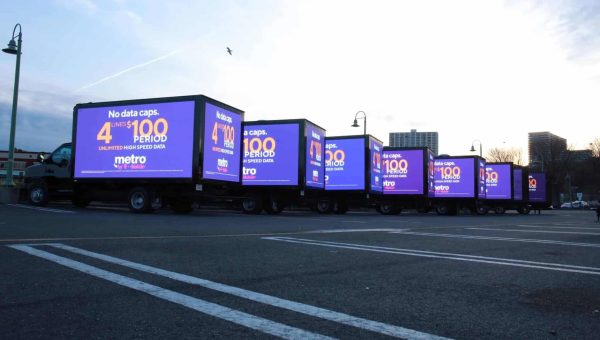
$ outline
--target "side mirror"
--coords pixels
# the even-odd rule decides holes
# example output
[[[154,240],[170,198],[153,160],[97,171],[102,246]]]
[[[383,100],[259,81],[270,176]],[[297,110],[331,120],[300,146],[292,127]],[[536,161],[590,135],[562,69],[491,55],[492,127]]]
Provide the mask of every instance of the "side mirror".
[[[45,159],[44,153],[39,153],[37,156],[37,161],[41,163],[43,163]]]

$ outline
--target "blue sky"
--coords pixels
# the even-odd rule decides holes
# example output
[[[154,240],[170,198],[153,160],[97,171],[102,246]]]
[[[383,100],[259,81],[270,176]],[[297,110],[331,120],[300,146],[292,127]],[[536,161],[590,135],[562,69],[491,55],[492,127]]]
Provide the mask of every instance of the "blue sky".
[[[579,149],[600,135],[597,128],[600,86],[600,5],[593,1],[334,1],[203,1],[53,0],[14,2],[0,13],[0,43],[7,43],[15,23],[22,23],[24,39],[16,146],[22,149],[49,151],[70,138],[72,107],[79,102],[200,94],[208,95],[246,111],[246,120],[307,118],[328,129],[328,135],[358,134],[363,131],[349,127],[355,113],[360,110],[367,112],[369,132],[387,143],[389,132],[416,130],[440,132],[440,152],[466,155],[473,139],[480,139],[485,147],[506,146],[526,148],[527,132],[549,130],[566,138]],[[2,53],[0,57],[0,149],[6,149],[14,71],[14,57]],[[226,45],[234,50],[233,57],[225,53]]]

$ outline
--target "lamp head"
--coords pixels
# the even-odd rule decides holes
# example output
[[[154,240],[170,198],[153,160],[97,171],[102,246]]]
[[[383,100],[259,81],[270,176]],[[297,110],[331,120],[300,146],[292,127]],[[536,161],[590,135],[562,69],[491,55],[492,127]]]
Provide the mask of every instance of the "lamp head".
[[[474,147],[474,145],[472,145],[470,150],[471,152],[475,152],[476,151]]]
[[[353,124],[350,126],[355,127],[360,127],[358,124],[357,120],[355,117]]]
[[[16,55],[18,50],[17,49],[17,45],[14,39],[11,39],[9,43],[7,48],[2,49],[3,52],[10,54]]]

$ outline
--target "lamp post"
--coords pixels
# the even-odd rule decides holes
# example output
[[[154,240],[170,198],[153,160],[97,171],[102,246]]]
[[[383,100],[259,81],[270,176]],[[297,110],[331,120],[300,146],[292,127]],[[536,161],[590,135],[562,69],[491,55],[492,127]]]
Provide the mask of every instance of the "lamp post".
[[[481,158],[482,156],[482,144],[480,140],[476,139],[472,142],[472,145],[470,150],[471,152],[475,152],[476,151],[474,146],[476,142],[478,143],[479,147],[479,153]]]
[[[14,187],[13,175],[14,157],[14,149],[15,135],[16,119],[18,95],[21,50],[22,44],[22,34],[21,25],[17,23],[14,28],[12,37],[8,44],[7,48],[2,49],[3,52],[10,54],[16,54],[16,66],[13,99],[9,143],[7,171],[4,186],[10,187]],[[15,34],[17,27],[19,28],[19,32],[16,36]],[[15,43],[15,38],[17,38],[17,43]]]
[[[365,112],[363,111],[358,111],[355,115],[354,121],[352,125],[350,126],[355,127],[359,127],[357,119],[363,119],[364,121],[364,133],[362,134],[366,135],[367,127],[367,117]],[[361,112],[363,115],[362,117],[358,117],[358,116]]]

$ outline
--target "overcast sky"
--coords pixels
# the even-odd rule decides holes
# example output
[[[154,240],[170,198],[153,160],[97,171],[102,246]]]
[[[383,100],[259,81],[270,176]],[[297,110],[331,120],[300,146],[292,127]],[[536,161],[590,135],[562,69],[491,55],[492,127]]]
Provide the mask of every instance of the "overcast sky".
[[[356,111],[366,111],[369,132],[388,144],[388,132],[439,131],[440,152],[455,155],[467,154],[473,140],[481,140],[485,150],[491,147],[519,147],[526,151],[527,132],[550,131],[561,136],[577,148],[586,148],[593,139],[600,136],[600,1],[424,1],[306,1],[205,1],[51,0],[47,1],[13,1],[0,11],[0,44],[8,43],[15,22],[23,25],[23,50],[16,146],[25,149],[50,151],[61,143],[70,140],[72,107],[81,102],[204,94],[246,111],[246,120],[306,118],[325,128],[330,136],[362,133],[362,129],[350,127]],[[3,52],[0,56],[0,150],[7,149],[15,58]],[[226,54],[226,46],[232,47],[233,55]]]

